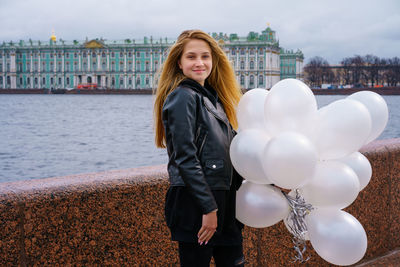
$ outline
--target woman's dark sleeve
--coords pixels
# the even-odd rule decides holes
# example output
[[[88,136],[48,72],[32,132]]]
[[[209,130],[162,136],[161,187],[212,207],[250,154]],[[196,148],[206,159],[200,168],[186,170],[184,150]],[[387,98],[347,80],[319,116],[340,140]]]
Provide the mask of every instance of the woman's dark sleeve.
[[[175,154],[175,162],[178,167],[181,176],[186,186],[193,197],[198,204],[204,215],[218,208],[209,186],[205,179],[201,163],[197,155],[197,148],[195,144],[197,102],[193,93],[189,89],[181,88],[177,88],[169,96],[166,101],[163,108],[163,114],[164,126],[169,129],[166,132],[166,139],[171,138],[166,142],[171,142],[173,150]]]

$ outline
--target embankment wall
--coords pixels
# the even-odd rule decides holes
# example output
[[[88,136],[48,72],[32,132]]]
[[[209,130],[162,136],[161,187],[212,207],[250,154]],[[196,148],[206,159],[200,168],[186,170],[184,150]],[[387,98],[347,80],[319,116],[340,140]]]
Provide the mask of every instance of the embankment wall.
[[[165,195],[168,185],[166,165],[130,169],[8,183],[0,183],[0,266],[173,266],[178,265],[177,245],[170,241],[168,230],[164,222],[163,209]],[[357,218],[365,228],[368,238],[368,249],[363,261],[380,256],[400,246],[400,138],[372,142],[361,151],[372,163],[373,175],[370,183],[359,195],[356,201],[346,210]],[[264,229],[244,228],[244,247],[247,266],[298,266],[291,263],[294,252],[289,234],[282,222]],[[329,266],[309,247],[311,258],[305,266]]]

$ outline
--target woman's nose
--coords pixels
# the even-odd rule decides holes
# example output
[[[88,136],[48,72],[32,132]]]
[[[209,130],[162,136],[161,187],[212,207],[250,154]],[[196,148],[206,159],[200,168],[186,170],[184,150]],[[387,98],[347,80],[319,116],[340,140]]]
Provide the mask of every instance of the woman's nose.
[[[195,64],[198,65],[203,65],[203,60],[201,58],[197,58],[199,59],[196,59]]]

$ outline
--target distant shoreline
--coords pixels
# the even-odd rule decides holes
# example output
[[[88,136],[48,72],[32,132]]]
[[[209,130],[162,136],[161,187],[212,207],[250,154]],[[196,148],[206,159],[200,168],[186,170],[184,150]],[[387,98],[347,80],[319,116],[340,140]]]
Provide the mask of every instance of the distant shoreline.
[[[93,95],[99,95],[97,94],[106,95],[116,94],[121,95],[150,95],[153,93],[152,89],[96,89],[92,90],[84,89],[74,89],[70,90],[64,89],[57,89],[53,90],[45,89],[0,89],[0,94],[70,94]],[[363,91],[366,90],[375,92],[381,95],[400,95],[400,87],[383,87],[381,88],[359,88],[337,89],[311,89],[315,95],[349,95],[359,91]]]

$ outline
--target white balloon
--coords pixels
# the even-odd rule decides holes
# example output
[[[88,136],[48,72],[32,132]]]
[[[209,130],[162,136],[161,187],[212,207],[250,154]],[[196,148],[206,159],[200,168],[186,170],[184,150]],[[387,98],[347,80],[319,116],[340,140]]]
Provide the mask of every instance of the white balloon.
[[[285,79],[280,81],[272,87],[265,101],[265,107],[264,105],[266,123],[268,130],[272,137],[285,131],[296,131],[304,134],[315,117],[317,110],[317,106],[315,97],[309,87],[301,81],[294,79]]]
[[[306,222],[311,243],[316,252],[325,260],[336,265],[350,265],[355,263],[362,259],[367,249],[367,238],[365,230],[358,220],[350,214],[340,210],[330,209],[316,209],[306,216]]]
[[[316,166],[314,177],[311,181],[301,188],[299,190],[306,202],[318,207],[332,207],[340,209],[349,206],[358,196],[360,186],[358,178],[355,172],[348,166],[342,162],[332,161],[327,161],[325,162],[318,162]]]
[[[360,191],[364,189],[366,187],[370,180],[372,175],[372,169],[371,165],[369,161],[364,155],[359,152],[355,152],[345,157],[339,159],[337,160],[344,163],[347,165],[352,168],[355,173],[357,174],[360,184]]]
[[[237,117],[240,130],[242,130],[254,128],[258,128],[262,130],[266,130],[264,111],[264,106],[265,100],[268,94],[268,90],[259,88],[255,88],[250,90],[244,94],[240,101],[238,105],[237,112]]]
[[[282,188],[293,189],[297,188],[305,184],[313,177],[317,160],[317,154],[314,145],[303,135],[293,132],[285,132],[271,139],[265,147],[264,156],[264,167],[266,175],[271,182]]]
[[[271,183],[268,178],[264,170],[263,165],[262,158],[264,149],[270,138],[266,133],[258,129],[247,129],[249,130],[244,130],[238,133],[233,139],[230,146],[230,155],[232,163],[237,172],[243,177],[247,180],[251,181],[255,183],[263,184],[267,184]]]
[[[289,209],[288,202],[280,190],[270,185],[265,185],[255,184],[245,180],[237,192],[236,201],[236,217],[239,221],[248,226],[258,228],[268,227],[274,225],[287,216]]]
[[[334,159],[343,157],[359,150],[369,135],[371,128],[371,118],[367,109],[364,105],[357,101],[349,99],[341,99],[343,100],[338,100],[322,108],[318,111],[316,120],[314,124],[312,141],[316,145],[320,159]]]
[[[383,97],[376,93],[371,91],[361,91],[348,96],[349,100],[350,99],[356,100],[360,102],[365,105],[369,112],[371,117],[372,124],[371,131],[365,143],[368,143],[376,139],[383,131],[388,121],[388,108],[386,103]]]

